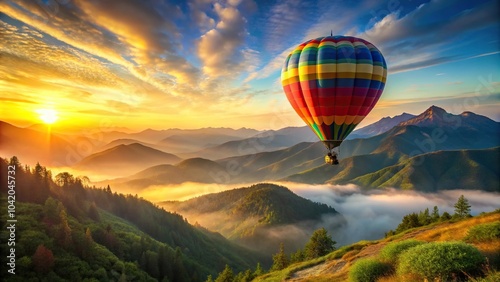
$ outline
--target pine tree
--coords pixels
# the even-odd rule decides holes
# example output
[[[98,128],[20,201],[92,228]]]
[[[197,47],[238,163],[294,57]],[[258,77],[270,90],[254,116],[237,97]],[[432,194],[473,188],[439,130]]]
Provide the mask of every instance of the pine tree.
[[[302,249],[298,249],[296,253],[291,254],[290,262],[293,263],[301,262],[304,261],[305,257],[305,254],[303,250]]]
[[[96,206],[95,202],[92,202],[89,207],[88,212],[88,216],[95,221],[100,221],[100,215]]]
[[[455,209],[455,212],[454,217],[463,218],[470,217],[471,207],[469,204],[468,200],[463,196],[465,195],[461,195],[458,200],[456,204],[454,205]]]
[[[66,211],[63,208],[60,212],[60,222],[57,239],[58,239],[58,243],[62,246],[67,250],[72,244],[72,231],[68,223]]]
[[[315,231],[308,242],[305,247],[305,257],[309,259],[317,258],[325,255],[335,250],[335,246],[336,242],[332,240],[331,236],[330,236],[325,228],[322,228]]]
[[[432,222],[436,222],[439,221],[440,217],[439,212],[439,210],[437,206],[434,206],[431,216],[431,220]]]
[[[258,262],[255,270],[253,274],[256,277],[264,274],[265,272],[262,268],[260,262]]]
[[[234,277],[232,269],[226,264],[225,268],[219,275],[215,281],[216,282],[233,282]]]
[[[420,212],[418,218],[419,224],[422,226],[424,226],[430,223],[431,221],[430,213],[428,208],[427,208],[423,211],[425,212]]]
[[[271,268],[273,271],[277,270],[281,270],[287,267],[289,263],[287,256],[284,251],[284,245],[285,244],[281,243],[279,252],[273,256],[273,264]]]
[[[248,282],[252,281],[254,277],[251,271],[249,270],[251,269],[247,269],[243,274],[241,280],[239,281],[244,282]]]
[[[444,211],[440,218],[440,221],[446,221],[451,219],[452,218],[450,214],[449,213],[445,211],[445,213]]]
[[[44,219],[44,221],[50,225],[58,224],[60,221],[60,215],[61,209],[60,202],[51,197],[49,197],[45,202],[43,209]]]

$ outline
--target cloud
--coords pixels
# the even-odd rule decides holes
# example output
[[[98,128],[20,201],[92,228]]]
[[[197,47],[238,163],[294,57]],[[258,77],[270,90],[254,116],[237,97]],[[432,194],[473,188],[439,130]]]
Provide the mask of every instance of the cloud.
[[[471,41],[470,34],[476,30],[488,28],[493,25],[498,25],[495,1],[491,1],[470,9],[460,10],[449,9],[454,5],[452,1],[431,1],[420,6],[408,14],[401,16],[399,10],[388,14],[366,31],[362,32],[357,35],[368,40],[374,44],[385,54],[389,67],[389,72],[393,73],[413,70],[462,59],[465,54],[456,53],[453,43],[460,46],[462,40]],[[415,60],[414,56],[408,56],[408,54],[421,55],[421,60]],[[444,49],[447,50],[446,55],[442,55]]]
[[[285,50],[279,54],[274,57],[270,62],[263,67],[256,71],[252,72],[250,72],[246,78],[244,80],[245,83],[249,82],[255,79],[259,79],[266,78],[270,76],[281,69],[282,68],[286,58],[293,50],[296,47],[294,46]]]
[[[210,30],[201,37],[198,44],[198,55],[203,64],[203,69],[204,73],[211,77],[228,76],[240,72],[242,65],[242,59],[241,58],[242,52],[240,48],[244,42],[247,33],[245,27],[247,21],[236,7],[229,5],[224,7],[221,3],[214,3],[214,10],[219,18],[216,27]]]
[[[420,69],[448,62],[450,62],[457,59],[455,57],[447,56],[441,57],[437,57],[431,56],[431,58],[418,60],[412,59],[401,61],[395,65],[394,65],[389,68],[390,72],[391,73],[395,73],[408,71]],[[411,61],[415,61],[416,62],[411,62]]]
[[[154,10],[150,1],[128,1],[119,5],[98,1],[76,1],[58,5],[57,11],[49,15],[34,1],[0,2],[3,15],[0,26],[3,38],[0,47],[2,62],[0,66],[0,87],[4,97],[26,96],[22,100],[49,100],[71,105],[69,111],[74,113],[107,112],[105,100],[116,101],[113,105],[130,105],[129,110],[121,115],[121,121],[133,113],[144,113],[151,120],[160,120],[178,124],[178,114],[184,114],[183,123],[190,123],[191,128],[216,119],[227,122],[224,109],[229,109],[229,115],[255,94],[247,85],[227,85],[238,78],[237,73],[254,69],[259,62],[259,52],[242,45],[246,35],[244,15],[237,9],[251,9],[253,1],[233,2],[224,7],[218,3],[214,12],[221,17],[215,29],[226,49],[215,50],[215,60],[220,56],[234,56],[221,62],[209,62],[208,66],[216,76],[206,76],[201,69],[189,61],[180,45],[183,36],[173,22],[176,17],[182,17],[176,7],[159,6]],[[67,93],[83,93],[90,93],[92,98],[77,99]],[[248,106],[238,111],[238,116],[254,112],[252,108]],[[18,100],[11,100],[19,110],[30,111]]]
[[[277,184],[285,186],[300,196],[317,202],[326,204],[336,209],[348,222],[340,228],[337,224],[343,220],[337,216],[324,216],[320,222],[302,222],[298,224],[281,226],[274,228],[270,228],[265,231],[270,236],[286,238],[285,234],[293,234],[300,241],[298,246],[307,241],[313,230],[323,227],[327,228],[333,239],[338,242],[337,246],[347,245],[362,240],[372,240],[383,238],[387,231],[396,229],[404,216],[410,213],[422,211],[427,208],[431,210],[437,205],[441,215],[444,211],[454,214],[454,205],[459,197],[463,195],[469,200],[472,215],[477,215],[482,212],[488,212],[500,208],[500,193],[492,193],[473,190],[448,190],[435,193],[426,193],[393,189],[375,190],[365,191],[354,185],[316,185],[288,182],[277,182]],[[236,188],[247,187],[249,183],[227,185],[207,184],[188,182],[180,185],[152,186],[139,192],[135,190],[119,190],[119,186],[111,188],[121,193],[138,193],[142,197],[157,202],[171,200],[184,200],[211,193],[215,193]]]
[[[383,52],[389,67],[389,73],[394,73],[410,71],[454,61],[489,55],[496,52],[486,52],[470,56],[462,53],[458,53],[463,44],[480,44],[479,39],[471,35],[476,31],[485,29],[498,24],[497,17],[498,3],[490,1],[469,9],[461,7],[452,9],[454,2],[450,0],[430,1],[405,14],[401,11],[403,7],[399,4],[389,3],[380,4],[375,1],[363,1],[354,6],[343,5],[337,2],[317,3],[317,12],[312,8],[300,10],[303,15],[314,12],[314,16],[307,19],[310,26],[303,38],[296,38],[292,35],[287,37],[295,38],[294,43],[281,40],[272,51],[278,51],[271,61],[257,71],[249,74],[245,82],[268,77],[279,71],[286,57],[296,45],[309,39],[327,35],[331,29],[334,34],[352,35],[366,39],[376,45]],[[283,22],[277,21],[275,28],[279,34],[280,29],[295,28],[300,29],[300,25],[293,26],[291,21],[285,19],[294,16],[293,1],[289,4],[280,6],[279,1],[274,8],[280,8],[283,12],[283,16],[275,15]],[[267,45],[271,44],[274,32],[271,28]],[[371,15],[371,19],[366,20],[367,15]],[[343,11],[339,15],[335,11]],[[284,48],[294,45],[286,50]]]
[[[403,216],[410,213],[422,211],[426,208],[431,209],[437,205],[441,213],[446,211],[453,215],[455,204],[460,195],[464,195],[472,206],[471,211],[474,216],[482,212],[488,212],[500,207],[500,194],[469,190],[451,190],[434,193],[424,193],[391,189],[382,190],[364,191],[353,185],[342,186],[326,185],[307,185],[295,183],[282,183],[297,194],[310,200],[327,204],[333,207],[347,219],[346,227],[330,230],[332,237],[341,245],[350,244],[360,240],[372,240],[382,238],[387,231],[394,230],[401,221]],[[324,218],[324,224],[327,225],[336,218]]]
[[[137,49],[154,53],[161,53],[175,50],[175,38],[177,29],[172,20],[179,16],[180,11],[174,6],[156,1],[154,1],[155,6],[153,9],[153,1],[109,0],[105,1],[97,0],[78,0],[75,2],[84,13],[84,18],[88,21],[108,30],[119,38],[121,42],[125,42],[130,46]]]
[[[313,4],[298,0],[279,0],[269,10],[266,15],[266,21],[267,23],[265,31],[265,46],[267,50],[274,53],[278,51],[282,50],[283,46],[287,46],[290,40],[299,34],[299,30],[305,29],[306,23],[308,22],[311,10]]]

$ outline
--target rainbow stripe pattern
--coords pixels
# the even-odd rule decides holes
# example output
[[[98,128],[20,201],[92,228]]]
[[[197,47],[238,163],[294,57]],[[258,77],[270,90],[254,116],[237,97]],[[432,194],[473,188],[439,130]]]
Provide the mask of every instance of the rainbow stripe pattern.
[[[373,108],[382,94],[385,85],[387,74],[387,66],[384,58],[380,51],[372,44],[365,40],[359,38],[346,36],[328,36],[314,39],[304,42],[297,47],[287,56],[281,72],[281,80],[284,91],[290,103],[296,112],[324,143],[330,149],[339,145],[369,113]]]

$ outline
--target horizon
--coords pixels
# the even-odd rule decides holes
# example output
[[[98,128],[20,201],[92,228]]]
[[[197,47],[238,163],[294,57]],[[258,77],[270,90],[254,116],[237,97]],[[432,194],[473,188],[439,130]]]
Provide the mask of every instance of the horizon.
[[[173,0],[161,5],[148,1],[123,1],[118,5],[97,1],[73,1],[51,4],[26,1],[0,3],[0,31],[4,36],[0,49],[2,64],[0,68],[0,113],[7,122],[26,125],[43,121],[55,128],[87,129],[100,127],[103,123],[118,128],[127,126],[130,130],[177,128],[189,129],[210,127],[247,128],[265,130],[304,125],[287,101],[279,80],[281,67],[287,54],[297,45],[312,38],[334,34],[356,36],[368,40],[381,50],[388,63],[387,84],[379,102],[357,129],[383,118],[406,112],[417,114],[434,104],[454,114],[471,111],[498,121],[500,100],[499,62],[500,22],[497,17],[498,1],[421,1],[380,3],[368,0],[348,5],[341,1],[327,2],[296,1],[292,2],[242,0],[185,2]],[[331,17],[334,12],[339,10],[341,16]]]
[[[131,134],[135,133],[139,133],[150,130],[155,131],[182,130],[188,131],[190,130],[213,129],[249,130],[255,130],[261,132],[284,129],[289,128],[294,128],[307,127],[307,125],[302,125],[292,125],[274,129],[270,128],[264,129],[259,129],[248,127],[242,127],[236,128],[232,127],[216,126],[185,128],[174,127],[168,128],[144,128],[135,130],[128,128],[124,127],[116,128],[112,127],[108,132],[114,131],[126,133]],[[426,111],[432,107],[438,107],[444,109],[448,113],[458,115],[469,112],[486,117],[496,122],[500,122],[500,114],[495,117],[488,116],[478,112],[470,111],[466,109],[459,113],[453,113],[444,108],[435,105],[431,105],[423,111],[419,113],[415,113],[403,112],[395,115],[387,116],[383,116],[379,119],[369,123],[365,123],[365,119],[353,132],[361,129],[371,125],[382,120],[383,119],[392,118],[406,114],[417,116],[421,114]],[[41,126],[48,128],[57,132],[57,125],[45,124],[44,122],[40,121],[29,124],[21,124],[14,122],[8,122],[5,120],[0,120],[1,121],[6,122],[14,126],[21,128],[28,128]]]

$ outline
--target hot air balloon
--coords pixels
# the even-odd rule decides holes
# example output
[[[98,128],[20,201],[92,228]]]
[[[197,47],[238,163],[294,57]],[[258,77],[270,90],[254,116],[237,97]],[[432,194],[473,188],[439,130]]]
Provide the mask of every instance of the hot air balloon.
[[[359,38],[348,36],[326,36],[307,41],[299,45],[287,56],[281,72],[281,82],[287,98],[295,111],[314,132],[327,148],[328,154],[324,160],[330,164],[338,164],[337,153],[334,148],[339,147],[342,142],[369,113],[378,101],[383,91],[387,75],[387,66],[384,58],[380,51],[371,43]]]

